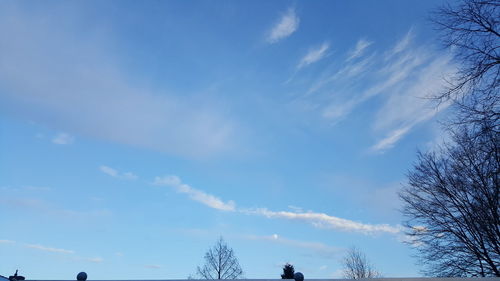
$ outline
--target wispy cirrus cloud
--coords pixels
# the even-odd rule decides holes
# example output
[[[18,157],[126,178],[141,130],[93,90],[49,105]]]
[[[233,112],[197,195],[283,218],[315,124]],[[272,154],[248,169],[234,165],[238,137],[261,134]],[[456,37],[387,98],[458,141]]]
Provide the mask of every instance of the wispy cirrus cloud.
[[[74,142],[75,138],[71,135],[67,133],[58,133],[57,135],[52,138],[52,143],[62,145],[72,144]]]
[[[100,257],[95,257],[91,258],[80,258],[81,260],[94,263],[103,263],[104,261],[104,259]]]
[[[39,244],[21,243],[17,243],[16,241],[10,240],[0,240],[0,244],[4,243],[5,244],[14,244],[18,247],[22,247],[39,251],[43,252],[61,254],[62,256],[72,260],[78,261],[82,261],[96,263],[100,263],[104,262],[104,259],[99,257],[88,258],[86,257],[76,256],[76,252],[74,250],[70,250],[62,248],[58,248]]]
[[[299,26],[300,20],[296,13],[294,8],[289,8],[280,18],[277,22],[269,31],[266,39],[268,43],[272,44],[277,42],[289,36],[297,30]]]
[[[211,208],[212,208],[224,211],[235,211],[236,205],[234,201],[229,201],[225,202],[217,197],[200,190],[194,188],[189,185],[182,182],[180,178],[174,175],[167,175],[169,176],[156,177],[153,182],[154,185],[164,186],[168,186],[173,188],[180,193],[187,194],[190,199],[197,201]]]
[[[191,200],[197,201],[209,207],[223,211],[236,211],[243,214],[250,215],[256,215],[274,219],[285,219],[305,222],[317,228],[330,229],[341,231],[354,232],[365,234],[388,233],[395,234],[400,231],[399,226],[391,226],[387,224],[368,224],[354,221],[333,216],[323,213],[318,213],[310,211],[306,212],[296,208],[292,211],[272,211],[266,208],[236,208],[236,203],[232,200],[225,202],[215,196],[194,188],[182,182],[180,178],[176,176],[170,175],[171,176],[156,177],[153,182],[154,185],[173,187],[177,192],[187,194]]]
[[[267,236],[257,235],[245,235],[244,237],[245,239],[266,241],[287,246],[296,248],[305,249],[311,251],[317,255],[321,256],[321,257],[330,259],[331,258],[338,257],[338,255],[344,251],[344,249],[336,247],[331,246],[320,242],[304,241],[300,240],[289,239],[277,234]]]
[[[108,166],[102,165],[99,168],[100,171],[112,177],[119,178],[119,179],[134,180],[138,179],[138,176],[131,172],[120,172],[117,170]]]
[[[408,133],[411,128],[412,127],[409,126],[401,128],[392,131],[386,136],[371,147],[372,152],[373,151],[384,151],[393,147],[404,135]]]
[[[0,244],[13,244],[16,242],[12,240],[0,239]]]
[[[365,39],[359,39],[356,45],[353,50],[350,51],[348,56],[347,61],[348,61],[361,57],[364,53],[366,48],[367,49],[372,43],[374,43]]]
[[[412,27],[406,34],[403,38],[400,39],[390,51],[388,55],[389,56],[393,56],[406,50],[410,45],[415,35]]]
[[[17,9],[15,5],[6,5],[0,12],[0,38],[10,38],[0,45],[0,106],[3,112],[26,120],[35,120],[44,126],[90,138],[134,146],[177,155],[198,158],[222,154],[232,150],[237,144],[235,130],[240,127],[235,125],[235,118],[227,116],[217,102],[207,100],[204,95],[185,97],[184,93],[175,93],[163,88],[152,88],[145,86],[149,82],[138,79],[132,70],[121,67],[120,58],[112,51],[116,42],[95,32],[86,33],[82,36],[74,36],[84,27],[70,15],[48,18],[34,10]],[[75,138],[66,133],[60,133],[51,140],[56,144],[70,144]],[[286,34],[286,20],[280,29],[273,33],[276,40]]]
[[[414,33],[411,29],[403,37],[385,51],[374,51],[366,56],[366,50],[374,44],[366,39],[360,39],[352,50],[346,54],[344,64],[336,67],[330,67],[313,80],[309,89],[300,97],[292,101],[296,104],[300,104],[303,109],[321,117],[330,124],[335,124],[343,120],[356,108],[364,104],[377,96],[381,96],[382,105],[377,109],[371,125],[375,140],[369,150],[373,152],[384,152],[393,147],[418,125],[431,119],[437,114],[448,107],[449,103],[440,105],[438,109],[429,97],[443,90],[447,85],[443,77],[453,76],[457,68],[452,62],[450,54],[435,51],[432,46],[416,45],[413,41]]]
[[[310,49],[306,55],[302,58],[297,66],[297,69],[301,69],[301,68],[316,62],[324,58],[330,46],[329,43],[323,43],[323,44],[316,48]]]
[[[424,67],[421,72],[417,72],[416,79],[411,84],[406,86],[404,91],[393,93],[382,107],[377,113],[373,127],[375,131],[388,132],[386,136],[376,143],[371,149],[376,152],[382,152],[393,147],[397,141],[401,139],[406,134],[415,126],[430,119],[451,105],[450,101],[442,103],[437,107],[427,98],[430,94],[434,94],[447,85],[443,77],[452,77],[457,68],[452,64],[450,55],[445,55],[435,59]]]
[[[73,254],[76,253],[72,250],[68,250],[66,249],[49,247],[36,244],[25,244],[24,246],[28,248],[34,249],[42,251],[58,253],[69,254]]]
[[[365,234],[386,233],[396,234],[396,233],[400,232],[400,228],[386,224],[366,224],[321,213],[311,212],[313,211],[305,212],[275,211],[268,210],[267,208],[256,208],[252,209],[243,210],[244,214],[259,215],[269,218],[273,218],[302,221],[306,222],[318,228],[332,229],[341,231],[356,232]]]

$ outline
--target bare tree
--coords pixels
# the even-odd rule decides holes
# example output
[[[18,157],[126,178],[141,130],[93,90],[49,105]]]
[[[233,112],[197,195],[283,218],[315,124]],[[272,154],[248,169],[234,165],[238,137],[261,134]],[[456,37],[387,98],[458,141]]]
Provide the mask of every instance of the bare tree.
[[[355,247],[351,247],[348,251],[346,255],[342,260],[343,272],[344,277],[348,279],[372,278],[376,278],[382,275],[376,270],[373,267],[366,257],[366,255]]]
[[[469,126],[461,126],[453,132],[453,141],[445,145],[437,152],[419,153],[418,161],[408,176],[409,181],[400,194],[400,198],[404,201],[403,213],[406,218],[405,224],[409,241],[417,250],[426,275],[447,277],[486,276],[500,276],[500,189],[499,185],[500,163],[500,134],[485,124],[480,135],[471,132]]]
[[[217,279],[236,279],[242,276],[243,272],[237,259],[232,248],[229,248],[221,236],[214,246],[214,247],[208,250],[204,257],[206,263],[201,267],[197,266],[197,274],[203,279],[208,279],[212,280]]]
[[[455,77],[448,77],[449,87],[442,93],[435,97],[441,102],[452,100],[459,110],[455,123],[462,124],[482,124],[487,121],[498,133],[500,112],[499,106],[500,98],[498,89],[500,72],[500,0],[463,0],[458,3],[449,4],[438,9],[433,15],[432,20],[441,32],[443,42],[455,55],[456,61],[459,66],[459,71]]]

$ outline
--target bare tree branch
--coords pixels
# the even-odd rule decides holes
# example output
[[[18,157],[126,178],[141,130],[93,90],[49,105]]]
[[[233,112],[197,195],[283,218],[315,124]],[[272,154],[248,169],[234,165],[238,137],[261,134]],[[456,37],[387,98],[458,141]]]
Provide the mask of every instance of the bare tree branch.
[[[498,90],[500,73],[500,0],[465,0],[453,5],[449,4],[437,10],[431,19],[442,34],[443,44],[453,52],[460,69],[455,77],[448,77],[449,85],[445,91],[433,98],[440,102],[452,100],[458,109],[458,114],[454,124],[481,124],[488,120],[494,130],[499,131],[500,110],[499,105],[500,99]]]
[[[364,253],[363,253],[358,249],[354,247],[349,249],[346,255],[342,260],[343,272],[344,277],[348,279],[372,278],[376,278],[381,277],[381,274],[376,270],[372,266],[367,259]]]

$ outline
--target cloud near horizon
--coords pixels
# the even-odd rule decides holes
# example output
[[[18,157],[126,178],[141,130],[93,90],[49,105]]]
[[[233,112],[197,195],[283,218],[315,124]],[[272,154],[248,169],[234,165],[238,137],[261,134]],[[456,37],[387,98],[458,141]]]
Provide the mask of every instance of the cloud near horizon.
[[[396,234],[400,232],[400,226],[391,226],[387,224],[366,224],[321,213],[316,213],[311,211],[305,212],[298,209],[294,211],[272,211],[265,208],[236,208],[236,203],[231,200],[225,202],[217,197],[183,183],[179,177],[172,175],[161,177],[156,177],[152,184],[160,186],[168,186],[173,188],[180,193],[187,194],[190,199],[201,203],[211,208],[223,211],[236,211],[243,214],[250,215],[256,215],[268,218],[274,218],[301,221],[308,223],[317,228],[330,229],[351,232],[356,232],[368,235],[379,233],[385,233]]]
[[[277,234],[267,236],[253,235],[245,235],[244,238],[250,240],[268,241],[269,242],[279,244],[296,248],[305,249],[311,251],[315,254],[323,257],[328,259],[336,257],[345,250],[337,247],[330,246],[326,244],[319,242],[304,241],[300,240],[289,239]]]
[[[263,216],[269,218],[278,218],[291,220],[304,221],[318,228],[331,229],[350,232],[358,232],[364,234],[386,233],[395,234],[400,233],[400,227],[391,226],[387,224],[366,224],[350,220],[328,215],[324,213],[316,213],[311,211],[307,212],[274,211],[269,210],[266,208],[255,208],[251,209],[243,210],[243,213]]]
[[[59,248],[48,247],[36,244],[25,244],[24,246],[28,248],[30,248],[42,251],[58,253],[70,254],[74,254],[75,252],[72,250],[63,249]]]
[[[9,244],[16,244],[17,246],[44,252],[61,254],[66,255],[66,257],[72,260],[78,261],[82,261],[96,263],[100,263],[104,262],[104,259],[99,257],[87,258],[88,257],[75,256],[76,252],[75,251],[66,249],[46,246],[38,244],[20,243],[15,242],[17,241],[9,240],[0,240],[0,243]]]

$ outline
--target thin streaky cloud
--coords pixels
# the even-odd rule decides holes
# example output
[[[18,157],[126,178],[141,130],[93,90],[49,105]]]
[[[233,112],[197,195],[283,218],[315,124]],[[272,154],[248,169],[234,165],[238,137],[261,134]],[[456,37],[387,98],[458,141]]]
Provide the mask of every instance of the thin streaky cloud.
[[[150,265],[144,265],[145,268],[154,269],[159,269],[163,267],[159,265],[152,264]]]
[[[330,246],[326,244],[320,242],[306,241],[299,240],[289,239],[277,234],[267,236],[251,235],[246,235],[245,238],[251,240],[255,240],[268,241],[274,243],[292,247],[297,248],[305,249],[309,250],[313,252],[317,255],[319,255],[325,258],[331,258],[339,255],[339,253],[343,252],[343,249],[336,247]]]
[[[358,232],[364,234],[386,233],[395,234],[400,233],[400,228],[386,224],[366,224],[336,217],[328,215],[323,213],[307,212],[274,211],[269,210],[266,208],[256,208],[252,209],[243,210],[245,214],[260,215],[269,218],[277,218],[302,221],[306,222],[318,228],[332,229],[350,232]]]
[[[171,91],[163,87],[155,88],[144,86],[147,82],[142,79],[129,79],[134,76],[134,71],[122,67],[118,57],[112,54],[113,42],[93,32],[78,37],[69,29],[60,29],[60,20],[45,17],[40,14],[9,8],[0,10],[0,37],[10,39],[4,44],[0,44],[0,93],[0,102],[8,112],[29,120],[36,120],[41,125],[88,138],[138,147],[165,153],[194,158],[202,158],[232,151],[241,144],[241,134],[233,134],[243,128],[236,125],[236,117],[223,114],[225,106],[199,97],[185,97],[184,93]],[[56,144],[69,144],[74,138],[66,133],[50,139]]]
[[[12,244],[16,242],[12,240],[0,240],[0,244]]]
[[[180,178],[174,175],[170,175],[162,177],[155,177],[153,184],[155,185],[164,186],[168,186],[174,188],[177,192],[182,193],[188,195],[190,199],[201,203],[211,208],[212,208],[224,211],[235,211],[235,205],[234,201],[230,201],[224,202],[219,198],[200,190],[194,188],[182,182]]]
[[[368,57],[355,61],[347,61],[346,59],[346,64],[339,70],[333,73],[325,73],[317,80],[311,85],[305,95],[306,96],[310,95],[316,92],[335,81],[348,78],[353,78],[364,75],[372,66],[375,60],[375,55],[373,54]]]
[[[349,52],[349,56],[347,59],[347,61],[349,61],[362,56],[367,48],[374,43],[365,39],[359,39],[354,49]]]
[[[452,64],[450,56],[442,56],[428,64],[422,72],[415,76],[415,81],[408,85],[404,91],[391,95],[379,111],[373,124],[375,130],[390,131],[384,138],[371,147],[371,151],[382,152],[393,147],[403,136],[410,132],[412,128],[421,123],[429,120],[439,113],[447,108],[451,105],[450,101],[443,103],[437,108],[427,97],[435,94],[445,87],[445,82],[441,77],[445,75],[452,76],[456,71],[456,66]]]
[[[312,82],[307,92],[293,102],[303,106],[298,108],[320,116],[332,126],[343,120],[358,107],[377,96],[382,96],[382,106],[376,111],[374,120],[371,126],[374,132],[375,143],[368,148],[373,152],[383,152],[392,148],[419,124],[430,120],[438,113],[447,108],[449,104],[441,105],[437,111],[434,104],[427,97],[434,95],[445,89],[446,85],[443,77],[453,77],[457,67],[452,63],[451,54],[434,51],[432,46],[411,44],[415,34],[411,29],[384,52],[379,50],[364,58],[366,50],[372,43],[364,39],[360,39],[353,50],[346,55],[343,65],[333,66],[322,73],[319,78]],[[385,54],[378,57],[377,53]]]
[[[52,143],[62,145],[66,145],[71,144],[73,143],[75,138],[69,134],[67,133],[58,133],[57,135],[52,138]]]
[[[384,224],[366,224],[336,217],[321,213],[315,213],[310,211],[306,212],[302,212],[298,210],[293,212],[287,211],[272,211],[265,208],[236,208],[235,202],[231,200],[226,202],[215,196],[194,188],[182,182],[180,178],[174,175],[160,177],[156,177],[152,184],[160,186],[168,186],[174,188],[177,192],[187,194],[191,200],[199,202],[209,207],[223,211],[237,211],[243,214],[263,216],[269,218],[276,218],[293,220],[304,221],[318,228],[332,229],[336,230],[345,231],[357,232],[365,234],[370,234],[386,232],[387,233],[398,233],[400,228]]]
[[[326,56],[327,51],[329,48],[329,43],[325,42],[318,47],[313,49],[310,49],[306,55],[302,58],[297,66],[297,69],[301,69],[301,68],[309,65],[318,61],[322,59]]]
[[[384,151],[393,147],[404,135],[408,133],[411,128],[410,126],[406,126],[408,127],[400,128],[390,132],[389,135],[384,138],[372,146],[371,150],[374,151]]]
[[[100,263],[104,262],[104,259],[99,257],[95,257],[93,258],[83,258],[84,261],[86,261],[94,263]]]
[[[299,26],[300,20],[296,14],[294,8],[289,8],[286,13],[282,15],[278,22],[272,27],[268,34],[267,38],[267,42],[271,44],[275,43],[289,36],[297,30]]]
[[[100,171],[112,177],[119,178],[119,179],[134,180],[138,178],[138,176],[131,172],[120,172],[117,170],[108,166],[102,165],[99,168]]]
[[[412,27],[406,34],[403,38],[398,41],[388,55],[389,57],[397,54],[402,52],[407,49],[410,45],[414,37],[414,32]]]
[[[49,247],[44,246],[36,244],[25,244],[25,247],[42,251],[58,253],[70,254],[74,254],[74,251],[65,249]]]

